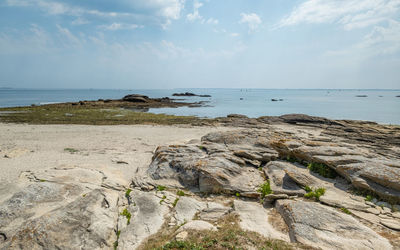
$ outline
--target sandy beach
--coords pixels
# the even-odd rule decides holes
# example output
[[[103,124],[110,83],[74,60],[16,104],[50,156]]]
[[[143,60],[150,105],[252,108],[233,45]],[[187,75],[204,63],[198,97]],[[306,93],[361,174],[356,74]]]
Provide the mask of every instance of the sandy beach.
[[[184,143],[194,139],[198,140],[208,132],[228,130],[228,128],[214,127],[164,126],[142,125],[94,126],[84,125],[36,125],[8,124],[0,123],[0,168],[1,174],[0,181],[5,182],[15,182],[22,171],[30,171],[65,166],[77,166],[94,169],[107,170],[118,174],[127,182],[131,180],[138,167],[147,167],[157,146]]]

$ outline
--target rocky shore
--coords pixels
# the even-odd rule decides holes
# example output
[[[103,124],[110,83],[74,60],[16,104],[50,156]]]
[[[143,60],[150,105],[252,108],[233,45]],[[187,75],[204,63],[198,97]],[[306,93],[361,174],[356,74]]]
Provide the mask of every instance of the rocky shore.
[[[382,125],[371,122],[336,120],[300,115],[287,115],[276,117],[248,118],[242,115],[230,115],[223,118],[196,121],[197,128],[204,131],[204,135],[175,143],[167,143],[156,147],[152,153],[148,153],[149,161],[132,168],[129,162],[119,158],[117,166],[123,165],[127,175],[108,167],[91,167],[86,164],[58,165],[48,168],[22,172],[14,184],[0,185],[0,249],[158,249],[231,249],[237,247],[251,249],[400,249],[400,127]],[[19,156],[13,151],[2,149],[1,153],[8,157],[0,161],[2,168],[6,168],[5,162]],[[137,148],[127,147],[123,150],[140,150]],[[205,131],[213,127],[216,131]]]

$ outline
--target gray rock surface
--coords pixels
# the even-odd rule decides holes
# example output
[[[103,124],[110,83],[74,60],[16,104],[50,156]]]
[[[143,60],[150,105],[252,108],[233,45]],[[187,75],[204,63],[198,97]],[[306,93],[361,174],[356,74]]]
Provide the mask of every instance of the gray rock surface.
[[[160,230],[165,220],[165,217],[169,210],[168,206],[164,204],[160,204],[160,199],[154,193],[150,192],[144,192],[134,190],[136,191],[132,191],[132,200],[133,202],[128,208],[132,216],[129,224],[125,228],[121,229],[121,233],[119,238],[118,245],[121,249],[135,249],[141,244],[144,239]]]
[[[234,208],[235,212],[239,215],[240,220],[239,224],[242,229],[259,233],[264,236],[268,238],[278,239],[285,241],[289,241],[289,236],[285,233],[278,230],[269,222],[271,216],[271,209],[266,209],[260,204],[256,202],[249,202],[245,201],[235,200],[234,203]]]
[[[26,249],[74,249],[78,248],[91,249],[109,249],[113,244],[116,238],[114,230],[118,218],[117,209],[118,193],[113,190],[102,187],[105,174],[98,171],[88,169],[63,167],[36,173],[23,173],[17,190],[12,196],[0,203],[0,233],[6,238],[0,244],[1,249],[13,248]]]
[[[281,214],[288,225],[290,238],[292,242],[299,242],[309,246],[317,246],[323,249],[393,249],[388,240],[384,238],[349,215],[337,211],[331,208],[312,202],[285,200],[277,200],[276,207]]]

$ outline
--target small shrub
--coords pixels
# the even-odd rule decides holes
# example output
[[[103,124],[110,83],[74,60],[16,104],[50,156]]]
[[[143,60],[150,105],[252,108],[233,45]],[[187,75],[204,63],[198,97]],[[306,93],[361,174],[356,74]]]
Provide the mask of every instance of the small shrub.
[[[267,180],[266,182],[262,184],[258,190],[261,194],[262,198],[263,198],[267,195],[272,193],[271,187],[270,186],[270,182]]]
[[[336,178],[337,174],[334,170],[324,164],[320,163],[309,163],[308,165],[308,169],[313,172],[318,174],[326,178]]]
[[[365,201],[367,201],[371,202],[372,201],[374,197],[371,195],[367,195],[365,199]]]
[[[163,191],[167,188],[165,186],[159,185],[157,187],[157,191]]]
[[[236,197],[240,197],[240,193],[236,192],[235,196],[236,194]]]
[[[310,199],[315,198],[318,202],[320,198],[320,197],[325,194],[326,189],[324,188],[320,188],[312,190],[310,187],[306,186],[305,189],[307,192],[304,196],[305,198],[309,198]]]
[[[130,223],[131,215],[131,213],[125,208],[121,214],[121,215],[126,217],[127,219],[127,225],[131,224]]]
[[[306,192],[311,192],[312,190],[312,188],[308,186],[305,186],[304,189]]]
[[[46,180],[42,179],[38,180],[41,182],[46,182]]]
[[[178,190],[177,193],[178,196],[184,196],[185,195],[184,191],[180,190]]]
[[[341,209],[340,207],[341,211],[342,211],[347,214],[351,214],[351,212],[346,208],[342,207]]]

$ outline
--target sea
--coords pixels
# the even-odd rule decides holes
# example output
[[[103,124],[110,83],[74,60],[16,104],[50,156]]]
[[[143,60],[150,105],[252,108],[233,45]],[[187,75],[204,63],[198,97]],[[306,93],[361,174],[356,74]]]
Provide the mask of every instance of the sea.
[[[191,92],[196,94],[211,95],[211,97],[174,97],[184,102],[195,102],[204,101],[204,106],[198,107],[160,108],[147,110],[147,112],[180,115],[189,115],[212,118],[225,116],[229,114],[242,114],[250,117],[271,116],[298,113],[335,119],[344,119],[373,121],[383,124],[393,124],[400,125],[400,96],[400,89],[394,90],[366,89],[219,89],[166,89],[138,90],[132,89],[128,90],[116,89],[16,89],[0,88],[0,107],[29,106],[33,104],[38,105],[53,103],[103,99],[119,99],[128,94],[142,94],[153,98],[164,97],[172,97],[172,93]]]

